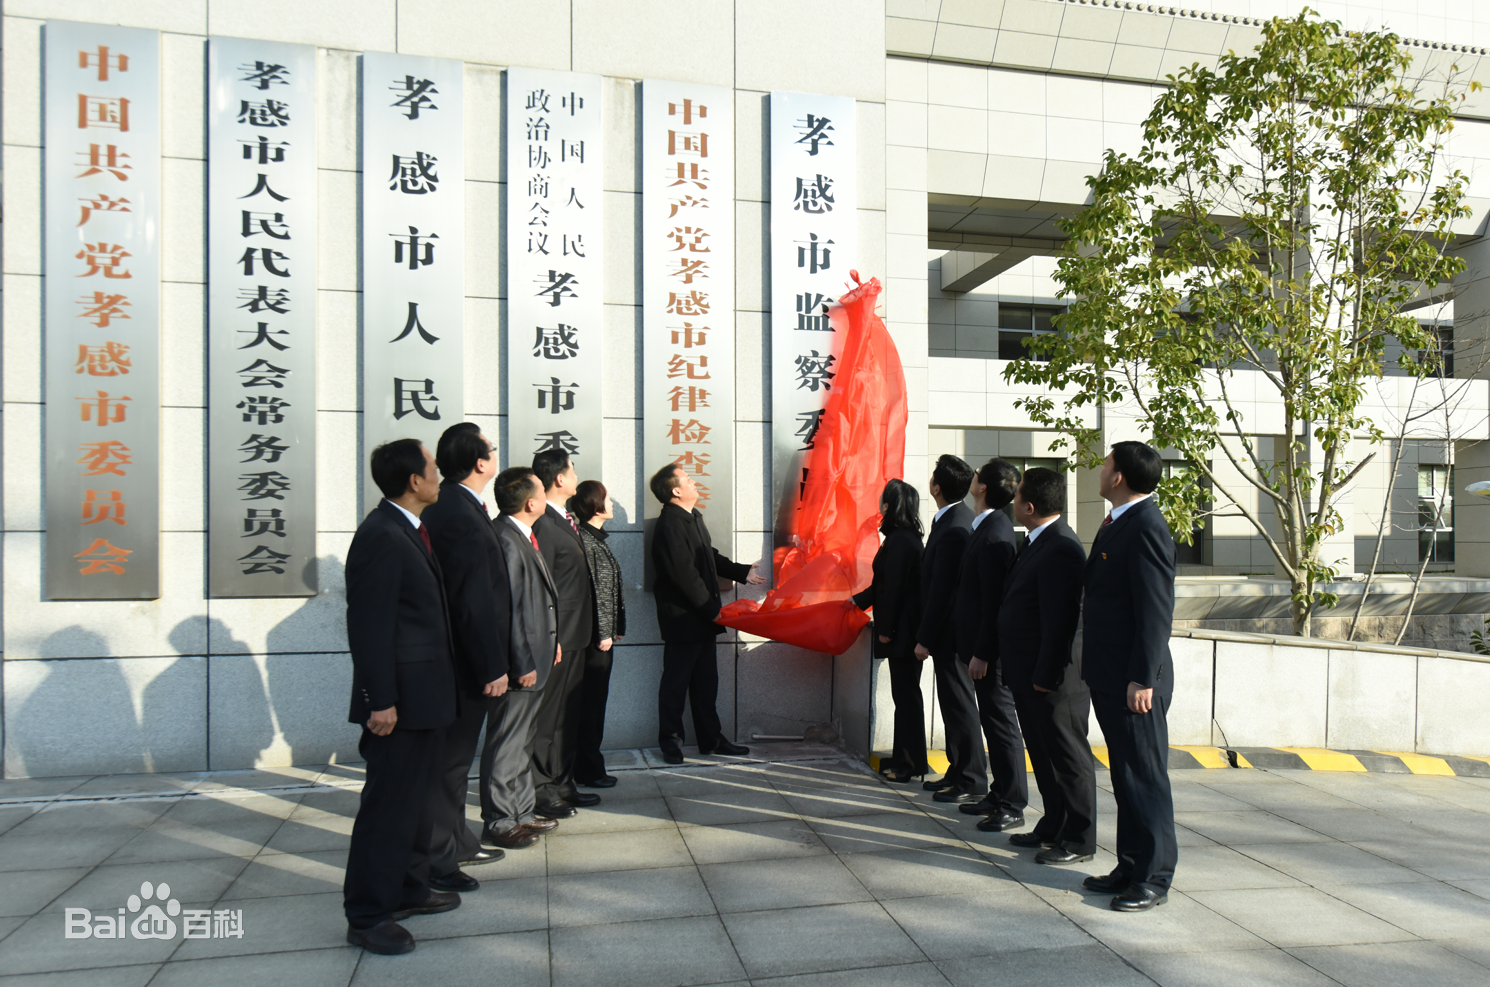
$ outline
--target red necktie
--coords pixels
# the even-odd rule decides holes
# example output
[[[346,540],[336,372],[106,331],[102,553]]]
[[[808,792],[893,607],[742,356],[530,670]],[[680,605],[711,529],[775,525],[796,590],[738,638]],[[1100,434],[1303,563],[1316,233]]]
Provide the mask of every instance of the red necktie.
[[[578,534],[578,530],[577,525],[571,513],[566,510],[565,513],[566,520],[570,523],[572,529],[577,536]]]
[[[427,551],[432,555],[432,543],[426,526],[422,524],[417,528]]]
[[[535,551],[541,551],[536,535],[536,534],[530,531],[530,540]]]
[[[1109,513],[1104,519],[1100,527],[1105,527],[1112,523],[1112,515]]]

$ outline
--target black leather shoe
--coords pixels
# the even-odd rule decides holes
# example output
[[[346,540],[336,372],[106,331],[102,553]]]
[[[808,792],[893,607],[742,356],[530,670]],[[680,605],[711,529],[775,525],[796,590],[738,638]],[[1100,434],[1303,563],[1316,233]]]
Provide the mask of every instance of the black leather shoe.
[[[1111,899],[1110,906],[1113,910],[1124,912],[1136,912],[1148,910],[1163,904],[1167,901],[1167,893],[1153,891],[1136,884],[1132,884],[1124,891]]]
[[[559,827],[558,821],[553,819],[540,816],[535,816],[534,820],[530,823],[522,824],[524,828],[537,833],[543,834],[554,830]]]
[[[721,738],[717,745],[711,750],[700,749],[700,753],[706,755],[719,755],[740,756],[749,755],[749,747],[730,742]]]
[[[535,815],[550,819],[560,819],[574,817],[577,813],[577,809],[566,801],[539,802],[535,808]]]
[[[580,780],[576,779],[576,784],[581,787],[592,788],[610,788],[615,786],[618,780],[616,777],[608,775],[602,775],[596,778],[588,780]]]
[[[680,750],[671,748],[661,748],[661,755],[666,764],[678,765],[684,763],[684,756]]]
[[[441,891],[459,892],[464,893],[473,892],[479,889],[479,882],[459,869],[449,874],[437,877],[430,877],[429,882],[431,887]]]
[[[1036,832],[1012,834],[1009,838],[1009,843],[1014,846],[1025,848],[1052,848],[1056,845],[1053,839],[1042,836]]]
[[[361,947],[370,952],[386,955],[396,955],[412,952],[415,948],[415,941],[410,933],[395,921],[390,918],[368,929],[360,930],[349,927],[346,938],[350,944]]]
[[[922,786],[924,790],[933,792],[953,787],[953,783],[944,776],[943,778],[923,781]]]
[[[1094,853],[1080,854],[1062,847],[1056,846],[1041,851],[1035,856],[1036,863],[1052,865],[1063,865],[1084,862],[1094,859]]]
[[[508,850],[527,848],[539,842],[540,836],[521,824],[502,831],[483,831],[482,840],[484,844],[500,847]]]
[[[593,793],[583,793],[577,791],[565,796],[564,801],[575,807],[592,807],[601,803],[601,796]]]
[[[1124,891],[1132,882],[1127,875],[1118,871],[1115,871],[1105,876],[1090,876],[1083,880],[1083,887],[1095,892],[1105,894],[1114,894]]]
[[[988,796],[984,796],[978,803],[964,803],[959,806],[959,811],[966,814],[975,815],[991,815],[1000,810],[997,801],[991,801]]]
[[[970,804],[977,803],[982,797],[974,793],[961,791],[955,788],[949,788],[935,792],[933,796],[934,801],[942,803],[955,803]]]
[[[888,781],[901,784],[907,783],[916,778],[920,778],[924,781],[925,772],[913,772],[909,770],[903,770],[891,767],[886,767],[879,772]]]
[[[449,911],[459,907],[461,903],[460,894],[444,891],[431,891],[426,899],[418,905],[406,907],[394,912],[391,916],[394,922],[401,921],[414,915],[433,914]]]
[[[478,846],[477,850],[467,858],[458,862],[460,866],[479,864],[499,861],[505,857],[505,853],[502,849],[494,847],[482,847]]]
[[[1001,832],[1021,827],[1026,823],[1023,815],[1009,812],[1005,810],[1000,810],[991,814],[976,825],[978,829],[985,832]]]

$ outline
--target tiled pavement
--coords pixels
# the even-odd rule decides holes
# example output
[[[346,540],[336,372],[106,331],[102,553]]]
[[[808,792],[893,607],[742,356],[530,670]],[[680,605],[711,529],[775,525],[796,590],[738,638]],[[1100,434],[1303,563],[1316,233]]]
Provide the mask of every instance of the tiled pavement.
[[[101,987],[252,984],[279,987],[415,983],[615,987],[708,984],[874,987],[878,985],[1267,985],[1460,985],[1490,983],[1490,779],[1299,771],[1195,770],[1173,772],[1182,850],[1175,893],[1154,913],[1121,916],[1079,889],[1081,877],[1111,869],[1112,799],[1104,792],[1099,858],[1075,869],[1044,867],[914,786],[891,786],[831,750],[777,750],[775,762],[649,767],[637,754],[599,808],[584,811],[536,847],[470,870],[483,884],[454,912],[408,920],[420,946],[411,956],[381,958],[344,945],[339,887],[358,781],[356,768],[0,782],[0,982]],[[63,935],[65,907],[114,913],[144,881],[168,883],[183,907],[243,910],[242,939],[68,940]]]

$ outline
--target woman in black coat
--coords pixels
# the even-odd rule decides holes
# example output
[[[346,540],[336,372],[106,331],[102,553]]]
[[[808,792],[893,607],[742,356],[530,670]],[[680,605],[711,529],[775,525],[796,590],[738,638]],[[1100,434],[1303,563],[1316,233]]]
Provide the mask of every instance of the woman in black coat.
[[[604,758],[601,752],[614,648],[627,631],[622,574],[619,564],[606,544],[608,534],[603,527],[604,522],[614,517],[612,502],[604,485],[597,480],[586,480],[579,484],[568,503],[569,510],[579,521],[578,528],[591,575],[595,620],[592,640],[584,655],[585,665],[581,704],[582,714],[574,772],[575,783],[583,787],[605,788],[616,785],[616,778],[606,773]]]
[[[873,579],[870,587],[852,598],[861,609],[873,608],[874,656],[887,659],[895,711],[893,752],[889,763],[880,771],[888,780],[904,783],[928,771],[924,708],[920,682],[923,664],[915,655],[915,634],[921,618],[920,568],[923,545],[917,489],[900,479],[890,479],[882,493],[880,509],[884,539],[873,561]]]

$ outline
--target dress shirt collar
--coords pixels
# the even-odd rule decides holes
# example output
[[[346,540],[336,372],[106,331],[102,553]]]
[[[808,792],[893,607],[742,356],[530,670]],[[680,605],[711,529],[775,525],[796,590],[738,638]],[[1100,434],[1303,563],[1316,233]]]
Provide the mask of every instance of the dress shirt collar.
[[[485,508],[485,503],[481,494],[477,492],[470,487],[463,483],[458,483],[458,485],[474,498],[478,504],[480,504]]]
[[[1028,532],[1027,537],[1026,546],[1032,544],[1041,533],[1053,524],[1056,518],[1052,518],[1051,520]]]
[[[971,524],[973,530],[976,530],[979,526],[987,517],[993,513],[993,509],[988,509],[978,514],[972,521]]]
[[[421,521],[419,517],[391,500],[386,501],[394,507],[407,518],[410,524],[416,529],[421,528]]]
[[[1111,521],[1115,522],[1124,512],[1150,498],[1153,496],[1151,492],[1120,506],[1114,507],[1110,512]]]
[[[961,501],[950,503],[936,511],[933,517],[933,524],[940,520],[943,515],[954,507],[954,506]]]
[[[566,508],[549,501],[547,504],[548,509],[552,510],[562,519],[568,524],[571,519],[570,515]]]
[[[531,527],[522,522],[512,515],[501,515],[507,520],[523,534],[526,539],[531,539],[533,533]]]

